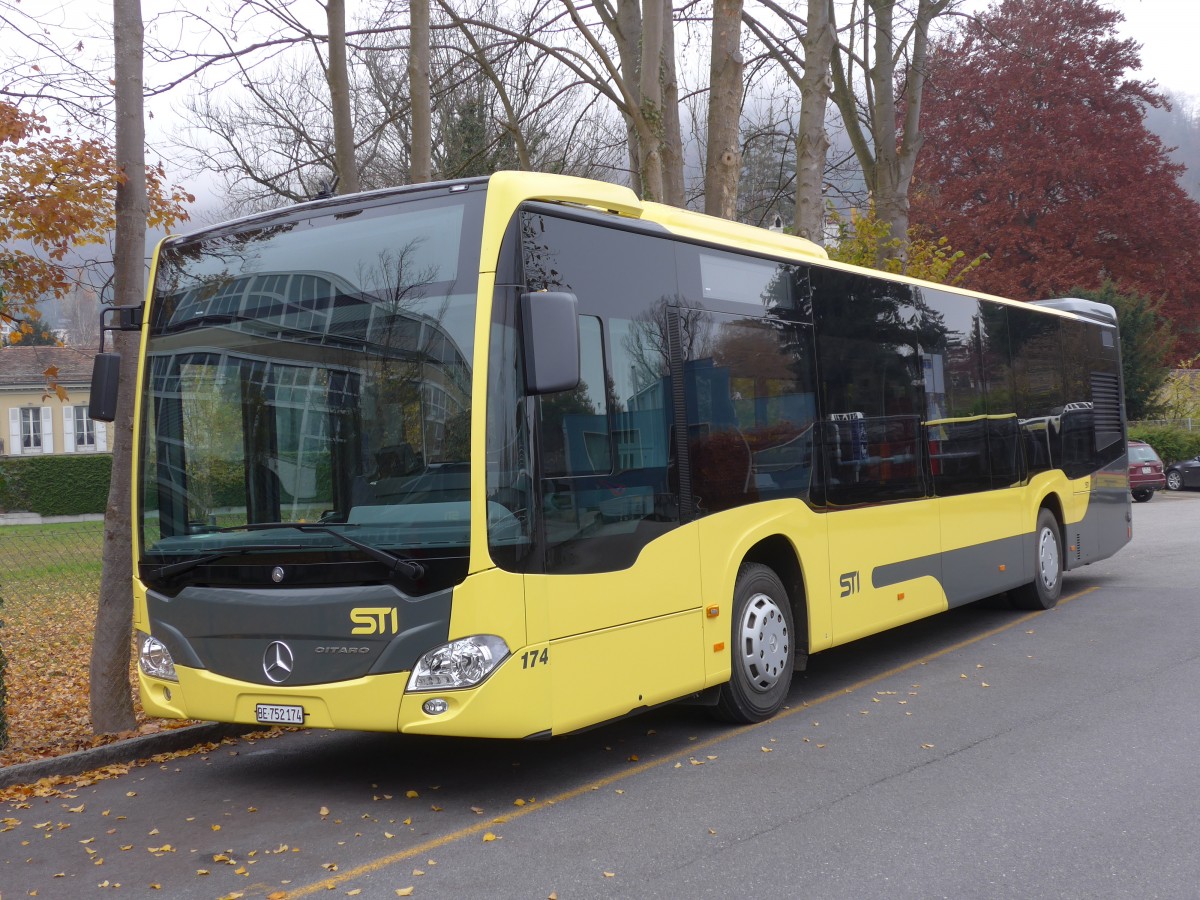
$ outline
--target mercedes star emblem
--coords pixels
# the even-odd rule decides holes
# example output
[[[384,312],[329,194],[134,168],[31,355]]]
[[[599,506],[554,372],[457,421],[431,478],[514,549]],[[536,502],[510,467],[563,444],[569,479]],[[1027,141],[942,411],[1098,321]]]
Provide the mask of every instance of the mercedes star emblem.
[[[263,672],[271,682],[278,684],[286,680],[292,673],[294,664],[294,654],[290,647],[282,641],[273,641],[267,648],[263,657]]]
[[[276,583],[281,583],[285,577],[285,572],[283,568],[279,566],[277,566],[272,569],[271,576],[272,580]]]

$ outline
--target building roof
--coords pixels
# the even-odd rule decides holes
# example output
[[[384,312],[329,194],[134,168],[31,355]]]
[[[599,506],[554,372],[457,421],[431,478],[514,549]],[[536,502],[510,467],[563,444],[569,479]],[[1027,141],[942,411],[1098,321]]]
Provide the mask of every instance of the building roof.
[[[0,388],[29,387],[43,387],[47,382],[46,369],[57,367],[56,381],[63,385],[78,385],[90,383],[95,351],[68,347],[36,346],[9,346],[0,348]]]

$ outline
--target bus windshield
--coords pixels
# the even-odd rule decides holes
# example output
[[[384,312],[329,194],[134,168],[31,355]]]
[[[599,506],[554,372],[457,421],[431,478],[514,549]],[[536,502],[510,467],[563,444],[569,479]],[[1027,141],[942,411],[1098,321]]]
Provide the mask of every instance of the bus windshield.
[[[470,392],[482,191],[444,192],[364,208],[299,211],[164,244],[157,263],[145,364],[138,522],[144,574],[176,573],[203,563],[271,549],[332,563],[381,549],[375,560],[416,556],[465,557],[469,530]]]

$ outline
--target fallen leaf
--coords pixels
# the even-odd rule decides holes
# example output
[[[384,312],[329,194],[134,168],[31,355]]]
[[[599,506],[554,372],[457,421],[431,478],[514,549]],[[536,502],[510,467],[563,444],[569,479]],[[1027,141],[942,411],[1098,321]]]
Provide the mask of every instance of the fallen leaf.
[[[495,834],[489,831],[484,834],[482,838],[483,842],[494,842],[497,838]]]
[[[419,793],[415,790],[409,790],[405,792],[405,797],[409,799],[414,799],[419,798]]]
[[[402,897],[412,896],[414,891],[414,887],[412,886],[398,889],[395,890],[396,895]]]
[[[319,809],[319,816],[326,817],[330,815],[330,811],[327,807],[323,806]]]
[[[606,871],[602,874],[607,878],[611,878],[615,877],[615,873]]]

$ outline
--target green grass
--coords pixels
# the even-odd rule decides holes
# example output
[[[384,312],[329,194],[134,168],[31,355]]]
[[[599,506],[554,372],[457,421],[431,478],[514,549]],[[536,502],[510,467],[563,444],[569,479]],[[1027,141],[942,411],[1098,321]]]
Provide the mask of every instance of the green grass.
[[[15,525],[0,526],[0,596],[37,589],[97,589],[101,573],[101,558],[104,522],[62,523],[23,526]]]

